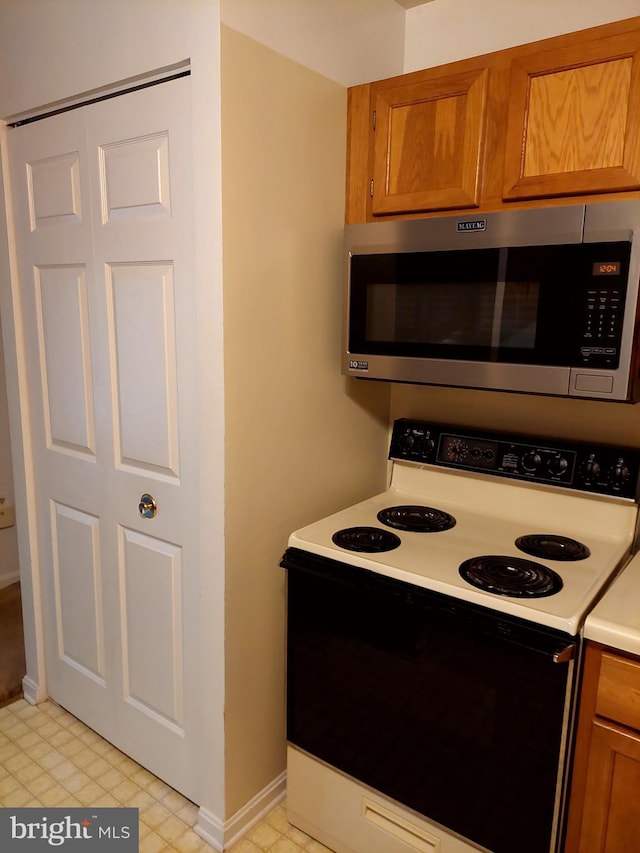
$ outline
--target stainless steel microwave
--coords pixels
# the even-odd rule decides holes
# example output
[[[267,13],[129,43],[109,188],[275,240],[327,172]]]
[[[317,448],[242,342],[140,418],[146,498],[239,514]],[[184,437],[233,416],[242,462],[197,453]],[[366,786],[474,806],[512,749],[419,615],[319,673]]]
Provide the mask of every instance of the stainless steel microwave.
[[[362,224],[346,226],[346,283],[344,322],[343,373],[361,378],[621,401],[635,400],[638,366],[636,338],[640,257],[640,200],[589,204]]]

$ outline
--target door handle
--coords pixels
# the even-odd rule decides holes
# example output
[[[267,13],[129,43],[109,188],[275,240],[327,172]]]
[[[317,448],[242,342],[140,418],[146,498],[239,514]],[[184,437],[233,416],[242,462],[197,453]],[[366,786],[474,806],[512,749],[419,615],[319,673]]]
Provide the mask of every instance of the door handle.
[[[138,508],[140,515],[145,518],[154,518],[157,513],[157,505],[153,496],[147,493],[146,493],[141,496]]]
[[[553,663],[566,663],[570,661],[574,658],[576,648],[575,643],[571,645],[566,647],[560,651],[554,653],[553,658]]]

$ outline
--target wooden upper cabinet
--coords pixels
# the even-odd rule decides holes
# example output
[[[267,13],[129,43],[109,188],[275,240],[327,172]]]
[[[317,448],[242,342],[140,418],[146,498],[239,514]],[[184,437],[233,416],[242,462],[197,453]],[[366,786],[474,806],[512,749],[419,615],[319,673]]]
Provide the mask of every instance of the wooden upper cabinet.
[[[520,57],[512,61],[505,156],[503,199],[510,200],[586,194],[640,189],[640,139],[639,128],[640,106],[640,37],[636,32],[584,42],[580,40],[574,45]]]
[[[480,203],[482,158],[484,145],[488,76],[487,68],[400,85],[375,84],[371,92],[375,121],[372,212],[376,215],[475,207]]]
[[[450,210],[488,211],[503,209],[517,203],[524,207],[563,203],[574,198],[586,201],[623,194],[636,198],[640,196],[640,16],[616,22],[355,87],[349,90],[346,222],[363,222],[400,216],[410,218]]]

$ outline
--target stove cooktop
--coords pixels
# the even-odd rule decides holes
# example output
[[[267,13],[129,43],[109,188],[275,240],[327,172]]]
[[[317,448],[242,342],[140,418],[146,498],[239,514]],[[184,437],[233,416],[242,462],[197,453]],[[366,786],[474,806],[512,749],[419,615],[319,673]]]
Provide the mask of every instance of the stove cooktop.
[[[288,546],[369,570],[576,635],[589,609],[628,559],[632,547],[638,507],[634,498],[638,476],[638,453],[633,450],[572,444],[559,449],[557,443],[479,433],[409,421],[396,421],[391,444],[392,472],[390,489],[292,533]]]

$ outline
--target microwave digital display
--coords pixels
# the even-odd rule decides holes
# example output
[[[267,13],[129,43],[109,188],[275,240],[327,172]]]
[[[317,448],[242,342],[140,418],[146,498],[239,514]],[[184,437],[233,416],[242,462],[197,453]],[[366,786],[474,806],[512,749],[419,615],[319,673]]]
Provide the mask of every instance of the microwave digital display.
[[[593,266],[593,276],[619,275],[621,271],[621,263],[618,261],[611,261],[609,262],[596,262]]]

